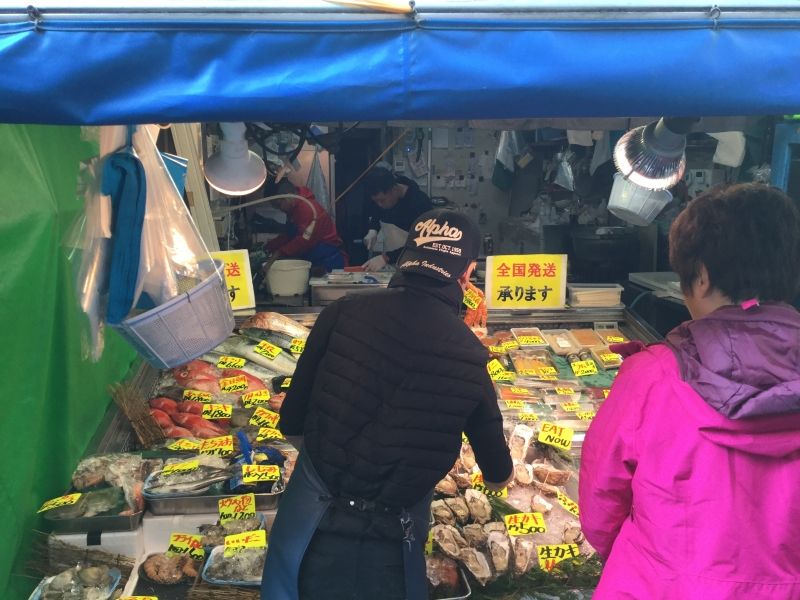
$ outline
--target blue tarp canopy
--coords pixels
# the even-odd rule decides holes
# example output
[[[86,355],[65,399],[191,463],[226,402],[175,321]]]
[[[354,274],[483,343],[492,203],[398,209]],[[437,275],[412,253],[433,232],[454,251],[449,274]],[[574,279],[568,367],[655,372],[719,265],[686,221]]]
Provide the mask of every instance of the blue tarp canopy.
[[[85,3],[51,1],[45,6],[0,8],[0,122],[74,124],[216,121],[328,122],[366,120],[492,119],[669,115],[762,115],[800,112],[800,2],[794,0],[766,3],[719,2],[715,8],[688,0],[654,7],[652,2],[481,2],[418,2],[410,13],[396,14],[346,8],[327,2],[239,2],[228,0],[139,2],[129,6],[116,1]]]

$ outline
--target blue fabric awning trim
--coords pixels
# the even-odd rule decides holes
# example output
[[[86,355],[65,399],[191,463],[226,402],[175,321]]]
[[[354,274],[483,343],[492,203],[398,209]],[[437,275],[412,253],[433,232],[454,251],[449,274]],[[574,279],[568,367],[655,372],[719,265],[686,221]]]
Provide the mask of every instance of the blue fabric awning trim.
[[[544,18],[534,15],[445,15],[377,16],[319,15],[314,19],[279,19],[269,15],[239,19],[225,14],[194,15],[183,13],[132,18],[115,15],[25,19],[0,22],[0,122],[70,124],[126,124],[160,122],[228,121],[321,122],[367,120],[489,119],[671,115],[710,116],[800,113],[800,20],[797,12],[786,11],[784,19],[772,13],[767,17],[718,18],[665,16],[651,19],[639,14],[605,18]]]

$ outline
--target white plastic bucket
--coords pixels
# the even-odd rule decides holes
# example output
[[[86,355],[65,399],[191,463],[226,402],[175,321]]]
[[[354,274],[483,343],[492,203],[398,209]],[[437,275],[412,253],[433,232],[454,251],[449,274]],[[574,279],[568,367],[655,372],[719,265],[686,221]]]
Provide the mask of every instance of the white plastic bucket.
[[[661,211],[672,199],[671,193],[665,190],[659,191],[648,190],[629,181],[621,173],[615,173],[614,181],[609,200],[608,210],[617,217],[629,223],[640,226],[648,226]]]
[[[309,275],[312,263],[308,261],[288,259],[276,261],[271,267],[267,273],[267,279],[271,294],[279,296],[288,296],[301,295],[305,294],[308,288],[309,280]]]

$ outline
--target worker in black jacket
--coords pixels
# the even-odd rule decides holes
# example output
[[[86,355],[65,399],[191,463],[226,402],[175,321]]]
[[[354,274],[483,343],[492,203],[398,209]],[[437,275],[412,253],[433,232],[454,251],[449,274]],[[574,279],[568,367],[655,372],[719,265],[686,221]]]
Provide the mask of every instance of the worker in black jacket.
[[[378,271],[388,264],[395,265],[409,234],[410,227],[420,215],[432,209],[431,200],[414,181],[403,176],[394,174],[386,168],[376,167],[370,171],[364,179],[365,194],[371,199],[371,205],[367,212],[370,216],[369,231],[363,239],[367,251],[373,251],[380,230],[383,236],[383,252],[369,259],[363,266],[367,271]]]
[[[426,542],[432,489],[454,465],[460,450],[463,431],[468,436],[488,489],[501,490],[512,478],[512,463],[504,435],[495,392],[486,369],[487,351],[458,316],[467,283],[479,251],[480,231],[464,214],[439,209],[422,215],[413,225],[396,273],[388,289],[342,297],[322,311],[309,337],[281,409],[280,430],[302,450],[283,497],[272,529],[262,586],[263,600],[404,600],[427,599],[423,546]]]

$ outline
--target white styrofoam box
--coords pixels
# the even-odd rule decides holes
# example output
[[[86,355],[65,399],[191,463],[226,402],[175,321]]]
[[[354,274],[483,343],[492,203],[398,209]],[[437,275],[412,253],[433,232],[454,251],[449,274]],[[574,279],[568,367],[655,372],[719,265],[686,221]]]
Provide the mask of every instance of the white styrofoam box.
[[[100,534],[88,534],[84,533],[70,534],[55,534],[56,538],[64,542],[83,548],[97,549],[112,554],[120,554],[138,560],[143,554],[145,549],[143,527],[140,526],[137,530],[120,532],[104,532]]]

